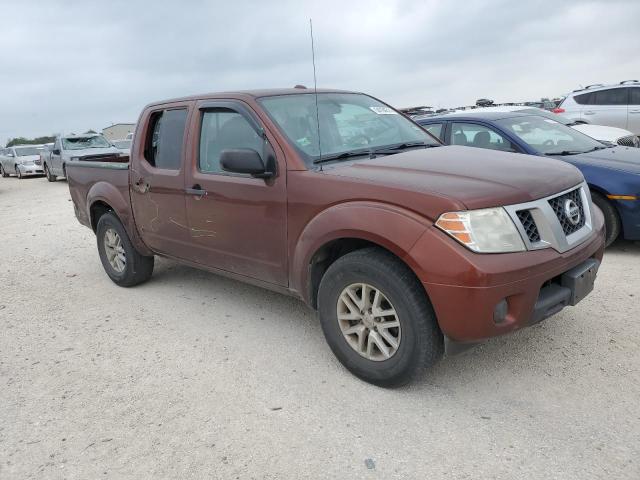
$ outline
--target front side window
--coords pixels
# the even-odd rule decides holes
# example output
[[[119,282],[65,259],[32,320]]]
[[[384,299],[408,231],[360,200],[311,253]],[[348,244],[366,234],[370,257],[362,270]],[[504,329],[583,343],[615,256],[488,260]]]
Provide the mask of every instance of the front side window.
[[[182,162],[182,151],[187,115],[187,109],[172,109],[153,113],[150,118],[150,127],[148,132],[144,156],[148,163],[155,167],[160,169],[179,170]]]
[[[505,151],[517,151],[516,147],[507,139],[492,129],[483,125],[467,123],[452,123],[452,144],[457,145]]]
[[[255,130],[244,116],[235,111],[227,109],[216,109],[203,112],[202,117],[200,141],[199,170],[205,173],[220,173],[224,171],[220,164],[220,156],[222,151],[228,149],[252,149],[262,155],[264,140]]]
[[[518,137],[533,148],[544,154],[563,154],[582,153],[606,147],[602,144],[574,129],[553,120],[535,116],[526,116],[502,119],[496,121],[501,127]]]
[[[436,124],[431,124],[423,125],[423,129],[424,128],[430,133],[441,140],[443,139],[442,132],[443,134],[443,124],[441,123],[434,123]]]
[[[312,93],[263,97],[259,101],[287,138],[298,150],[309,165],[321,156],[333,156],[364,149],[377,149],[389,146],[410,143],[422,143],[435,146],[440,145],[437,141],[409,119],[373,98],[363,94],[339,93],[318,93],[317,97]]]

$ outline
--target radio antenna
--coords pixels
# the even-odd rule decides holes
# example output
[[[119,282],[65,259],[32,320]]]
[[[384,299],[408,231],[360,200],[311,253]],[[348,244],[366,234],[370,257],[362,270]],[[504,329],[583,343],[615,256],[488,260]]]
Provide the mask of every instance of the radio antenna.
[[[315,53],[313,31],[312,18],[309,19],[310,29],[311,44],[312,56],[313,72],[314,82],[314,92],[316,112],[316,119],[319,155],[318,162],[322,159],[321,143],[320,138],[319,113],[318,106],[317,83],[316,73],[315,58]],[[322,165],[320,162],[320,170],[322,170]]]

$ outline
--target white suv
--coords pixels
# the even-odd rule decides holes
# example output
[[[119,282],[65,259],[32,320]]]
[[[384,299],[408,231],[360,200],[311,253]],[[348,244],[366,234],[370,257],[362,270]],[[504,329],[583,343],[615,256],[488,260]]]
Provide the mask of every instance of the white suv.
[[[562,114],[577,122],[604,125],[626,129],[637,135],[640,134],[640,83],[636,80],[628,80],[615,85],[592,85],[583,89],[577,90],[568,95],[554,112]]]

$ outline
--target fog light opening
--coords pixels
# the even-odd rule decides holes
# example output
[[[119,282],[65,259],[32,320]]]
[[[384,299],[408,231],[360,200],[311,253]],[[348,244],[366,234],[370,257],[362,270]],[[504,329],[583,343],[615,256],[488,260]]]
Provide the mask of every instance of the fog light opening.
[[[498,325],[505,323],[507,319],[506,319],[508,311],[508,304],[505,298],[498,303],[494,309],[493,318],[495,324]]]

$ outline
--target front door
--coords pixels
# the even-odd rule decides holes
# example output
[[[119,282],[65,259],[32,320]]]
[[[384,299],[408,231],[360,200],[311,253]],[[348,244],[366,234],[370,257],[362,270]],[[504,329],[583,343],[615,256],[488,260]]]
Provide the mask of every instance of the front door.
[[[58,176],[62,176],[64,173],[62,167],[62,144],[60,138],[56,138],[54,144],[52,152],[50,157],[50,161],[48,165],[47,165],[52,174]]]
[[[286,164],[282,152],[272,136],[265,129],[253,111],[243,102],[226,100],[218,102],[200,102],[191,123],[191,130],[196,135],[189,153],[191,157],[185,180],[186,195],[185,200],[191,238],[191,261],[281,286],[288,285],[287,264],[287,237]],[[268,179],[254,178],[249,175],[228,173],[220,167],[220,154],[224,149],[249,148],[256,150],[265,161],[268,155],[275,155],[277,166],[276,177]]]
[[[135,221],[143,242],[155,252],[185,259],[189,241],[189,236],[184,203],[184,178],[185,174],[184,147],[187,141],[186,128],[189,111],[189,104],[174,104],[169,107],[160,107],[156,110],[149,112],[140,120],[145,127],[141,133],[141,141],[136,142],[131,152],[131,177],[130,182],[131,200]]]

